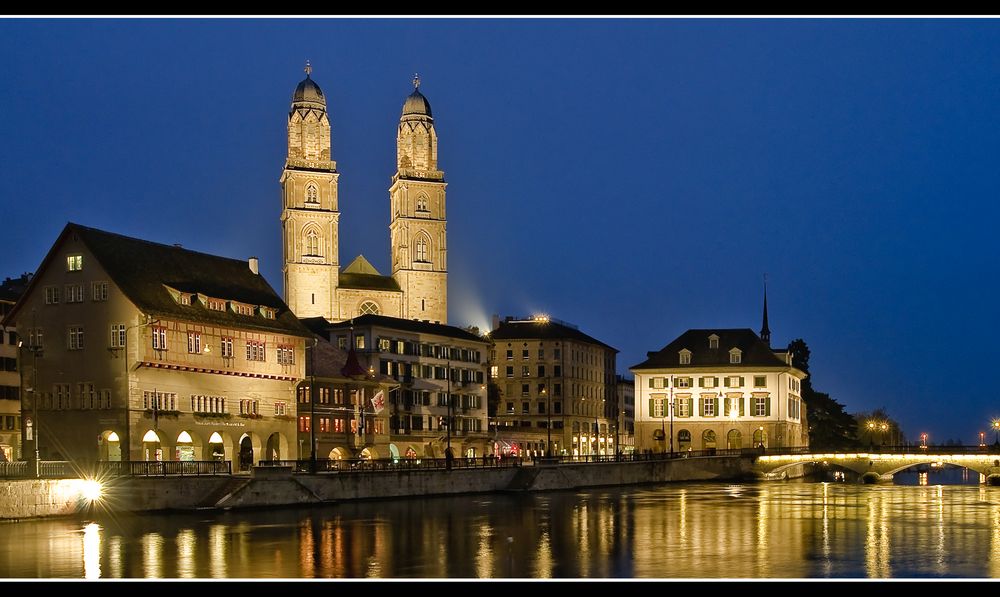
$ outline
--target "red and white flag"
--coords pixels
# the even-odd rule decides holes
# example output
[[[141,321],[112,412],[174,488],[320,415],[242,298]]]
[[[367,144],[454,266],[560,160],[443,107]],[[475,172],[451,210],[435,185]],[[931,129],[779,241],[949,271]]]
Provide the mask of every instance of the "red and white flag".
[[[385,404],[385,397],[383,391],[380,390],[372,397],[371,402],[373,406],[375,414],[379,414],[384,410]]]

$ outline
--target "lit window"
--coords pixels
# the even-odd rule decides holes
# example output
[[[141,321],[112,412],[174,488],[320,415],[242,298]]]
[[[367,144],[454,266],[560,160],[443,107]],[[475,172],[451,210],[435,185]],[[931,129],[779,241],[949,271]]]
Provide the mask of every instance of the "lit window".
[[[730,351],[730,364],[741,364],[741,351],[738,349],[734,349]]]
[[[691,364],[691,351],[685,349],[679,352],[679,364]]]
[[[702,398],[703,411],[702,415],[706,417],[713,417],[716,415],[715,408],[716,403],[716,399],[712,397]]]
[[[306,235],[306,249],[305,254],[309,256],[320,256],[319,247],[319,237],[314,230],[310,230]]]
[[[187,344],[188,352],[194,354],[200,354],[201,350],[201,334],[196,332],[188,332],[187,337]]]
[[[428,262],[427,253],[427,242],[425,238],[421,237],[416,240],[416,261],[421,262]]]
[[[152,348],[156,350],[167,350],[166,328],[164,327],[152,327]]]
[[[719,336],[713,334],[709,336],[709,349],[717,349],[719,346]]]
[[[229,337],[221,337],[221,350],[220,350],[222,358],[229,358],[233,357],[233,338]]]
[[[767,416],[768,404],[768,397],[763,397],[758,396],[754,398],[754,416]]]
[[[67,271],[82,271],[82,255],[72,255],[67,257]]]

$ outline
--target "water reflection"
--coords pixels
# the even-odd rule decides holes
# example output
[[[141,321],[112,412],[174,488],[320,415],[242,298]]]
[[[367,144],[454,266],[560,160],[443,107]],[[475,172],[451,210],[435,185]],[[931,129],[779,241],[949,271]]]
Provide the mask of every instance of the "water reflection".
[[[1000,576],[1000,488],[969,486],[866,486],[838,483],[766,483],[745,485],[696,484],[595,491],[404,500],[342,505],[321,509],[187,515],[121,516],[83,523],[66,520],[30,521],[6,526],[0,536],[0,574],[4,577],[336,578],[355,577],[654,577],[833,577]]]

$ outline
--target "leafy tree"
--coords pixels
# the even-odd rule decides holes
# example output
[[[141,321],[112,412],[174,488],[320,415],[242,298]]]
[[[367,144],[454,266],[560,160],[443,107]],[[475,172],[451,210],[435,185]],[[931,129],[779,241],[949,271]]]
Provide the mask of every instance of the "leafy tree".
[[[838,450],[858,447],[857,432],[857,420],[843,409],[845,407],[827,394],[814,390],[811,377],[807,377],[801,384],[802,399],[805,403],[810,447],[819,450]],[[804,340],[796,339],[789,344],[788,349],[792,356],[793,366],[809,374],[809,363],[810,351]]]
[[[899,423],[889,415],[884,407],[879,407],[872,411],[860,412],[853,415],[858,423],[857,435],[861,446],[890,445],[905,445],[907,441]]]

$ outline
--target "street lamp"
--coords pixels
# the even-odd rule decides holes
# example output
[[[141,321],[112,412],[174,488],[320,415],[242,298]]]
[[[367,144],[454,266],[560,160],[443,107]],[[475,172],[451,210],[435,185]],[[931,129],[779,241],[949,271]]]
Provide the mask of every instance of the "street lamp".
[[[921,433],[920,438],[921,436],[921,444],[920,448],[922,449],[926,449],[927,447],[927,443],[928,434],[926,433]]]
[[[883,448],[885,445],[885,436],[888,429],[888,424],[884,422],[883,421],[880,425],[881,437],[881,441]]]
[[[874,446],[874,431],[876,428],[876,424],[874,420],[869,420],[866,425],[869,431],[870,446]]]
[[[1000,419],[994,419],[991,424],[992,427],[996,433],[995,445],[1000,445]]]
[[[41,469],[40,464],[39,435],[40,427],[38,423],[38,406],[37,377],[37,355],[42,351],[42,347],[33,342],[26,346],[19,339],[18,344],[18,349],[27,350],[32,353],[32,383],[31,387],[32,399],[32,416],[30,421],[25,425],[26,429],[26,433],[31,435],[27,439],[32,440],[34,451],[34,474],[35,478],[40,478],[40,473]],[[33,327],[29,338],[34,338],[37,330]],[[19,371],[23,366],[23,358],[22,363],[18,365]]]

